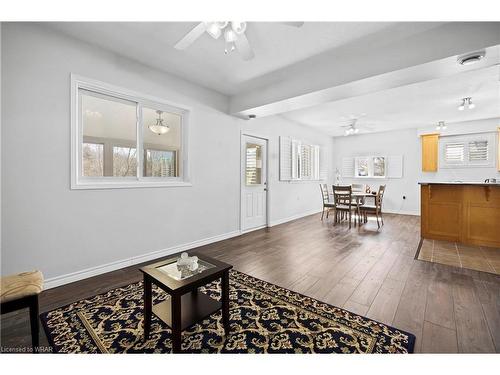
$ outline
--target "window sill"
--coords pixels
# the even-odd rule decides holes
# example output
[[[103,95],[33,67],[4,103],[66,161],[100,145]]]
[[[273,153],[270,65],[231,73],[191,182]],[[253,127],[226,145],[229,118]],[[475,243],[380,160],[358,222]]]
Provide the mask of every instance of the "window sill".
[[[143,188],[153,188],[176,187],[191,187],[193,183],[182,181],[150,181],[110,182],[100,182],[84,181],[86,182],[71,183],[71,190],[89,190],[112,189],[120,189]]]

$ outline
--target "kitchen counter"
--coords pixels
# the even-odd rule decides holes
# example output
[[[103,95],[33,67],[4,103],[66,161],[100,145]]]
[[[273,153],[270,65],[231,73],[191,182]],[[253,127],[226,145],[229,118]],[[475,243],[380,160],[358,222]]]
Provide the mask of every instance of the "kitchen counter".
[[[449,182],[419,182],[419,185],[467,185],[488,186],[499,186],[500,188],[500,182],[493,183],[477,182],[457,181],[451,181]]]
[[[421,237],[429,239],[452,241],[465,244],[495,247],[500,248],[500,184],[465,182],[420,182],[421,194]]]

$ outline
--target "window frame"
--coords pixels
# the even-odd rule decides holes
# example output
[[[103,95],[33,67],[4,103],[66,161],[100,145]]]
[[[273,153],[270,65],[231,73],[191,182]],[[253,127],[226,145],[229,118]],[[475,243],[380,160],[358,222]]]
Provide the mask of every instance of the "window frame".
[[[494,153],[496,142],[495,132],[485,132],[483,133],[474,133],[463,135],[450,135],[440,137],[439,152],[439,162],[440,168],[447,169],[452,169],[485,168],[490,168],[495,167],[495,160]],[[487,155],[488,159],[485,161],[470,161],[470,143],[476,141],[487,141]],[[446,162],[446,148],[448,144],[463,144],[463,161],[459,162]]]
[[[354,174],[353,178],[366,179],[387,179],[388,170],[387,165],[388,157],[384,155],[368,155],[366,156],[358,156],[354,157]],[[384,158],[384,176],[374,176],[374,158]],[[358,175],[358,168],[360,159],[368,159],[368,176],[362,176]]]
[[[170,187],[176,187],[191,186],[188,150],[189,118],[192,111],[189,107],[113,85],[77,75],[71,73],[71,181],[70,185],[71,189],[102,189],[125,188]],[[83,131],[82,122],[80,117],[81,101],[79,93],[80,89],[91,91],[103,95],[136,103],[136,137],[137,169],[136,176],[120,177],[111,176],[95,177],[85,177],[82,173],[82,159]],[[143,139],[144,126],[142,112],[143,107],[158,109],[167,112],[178,114],[181,118],[181,124],[180,128],[181,142],[180,150],[176,150],[177,166],[181,173],[179,177],[147,177],[143,176],[145,146]]]

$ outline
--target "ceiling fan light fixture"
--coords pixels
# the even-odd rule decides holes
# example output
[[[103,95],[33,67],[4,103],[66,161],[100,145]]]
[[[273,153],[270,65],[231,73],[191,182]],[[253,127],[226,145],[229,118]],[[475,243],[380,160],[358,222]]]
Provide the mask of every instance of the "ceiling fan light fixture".
[[[437,127],[436,125],[436,130],[440,131],[441,130],[446,130],[447,127],[444,121],[439,121]]]
[[[458,106],[458,110],[461,111],[463,111],[465,108],[465,100],[467,99],[462,99],[462,103]]]
[[[226,42],[226,43],[224,51],[225,54],[228,54],[232,52],[236,49],[235,44],[234,42]]]
[[[231,29],[237,34],[243,34],[246,30],[246,22],[235,21],[231,21]]]
[[[224,38],[227,43],[234,42],[237,40],[237,36],[236,32],[229,28],[225,30],[224,34]]]
[[[469,109],[473,109],[475,108],[475,104],[473,102],[472,104],[472,99],[470,96],[468,99],[468,107]]]
[[[215,39],[217,39],[221,36],[222,32],[222,30],[219,26],[217,22],[207,22],[206,25],[206,29],[207,33]]]
[[[214,22],[217,26],[218,27],[222,30],[223,29],[228,25],[228,21],[217,21],[219,22]]]

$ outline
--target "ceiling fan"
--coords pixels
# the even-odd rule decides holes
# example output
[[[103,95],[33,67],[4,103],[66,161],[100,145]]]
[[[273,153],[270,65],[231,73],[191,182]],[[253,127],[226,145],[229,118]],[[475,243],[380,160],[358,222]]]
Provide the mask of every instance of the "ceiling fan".
[[[238,50],[244,60],[250,60],[255,56],[253,51],[245,34],[247,26],[247,22],[227,21],[219,21],[217,22],[201,22],[197,25],[175,44],[174,48],[181,50],[186,49],[206,32],[214,39],[218,39],[222,35],[225,41],[225,47],[224,52],[227,54],[235,50]],[[304,22],[280,22],[283,24],[295,27],[301,27]]]
[[[360,118],[366,116],[366,114],[363,114],[358,117],[356,117],[353,115],[349,116],[348,123],[344,124],[346,125],[341,125],[342,128],[346,128],[343,135],[347,136],[351,135],[358,134],[361,128],[362,129],[373,130],[373,128],[367,125],[363,124],[359,124],[358,122]]]

